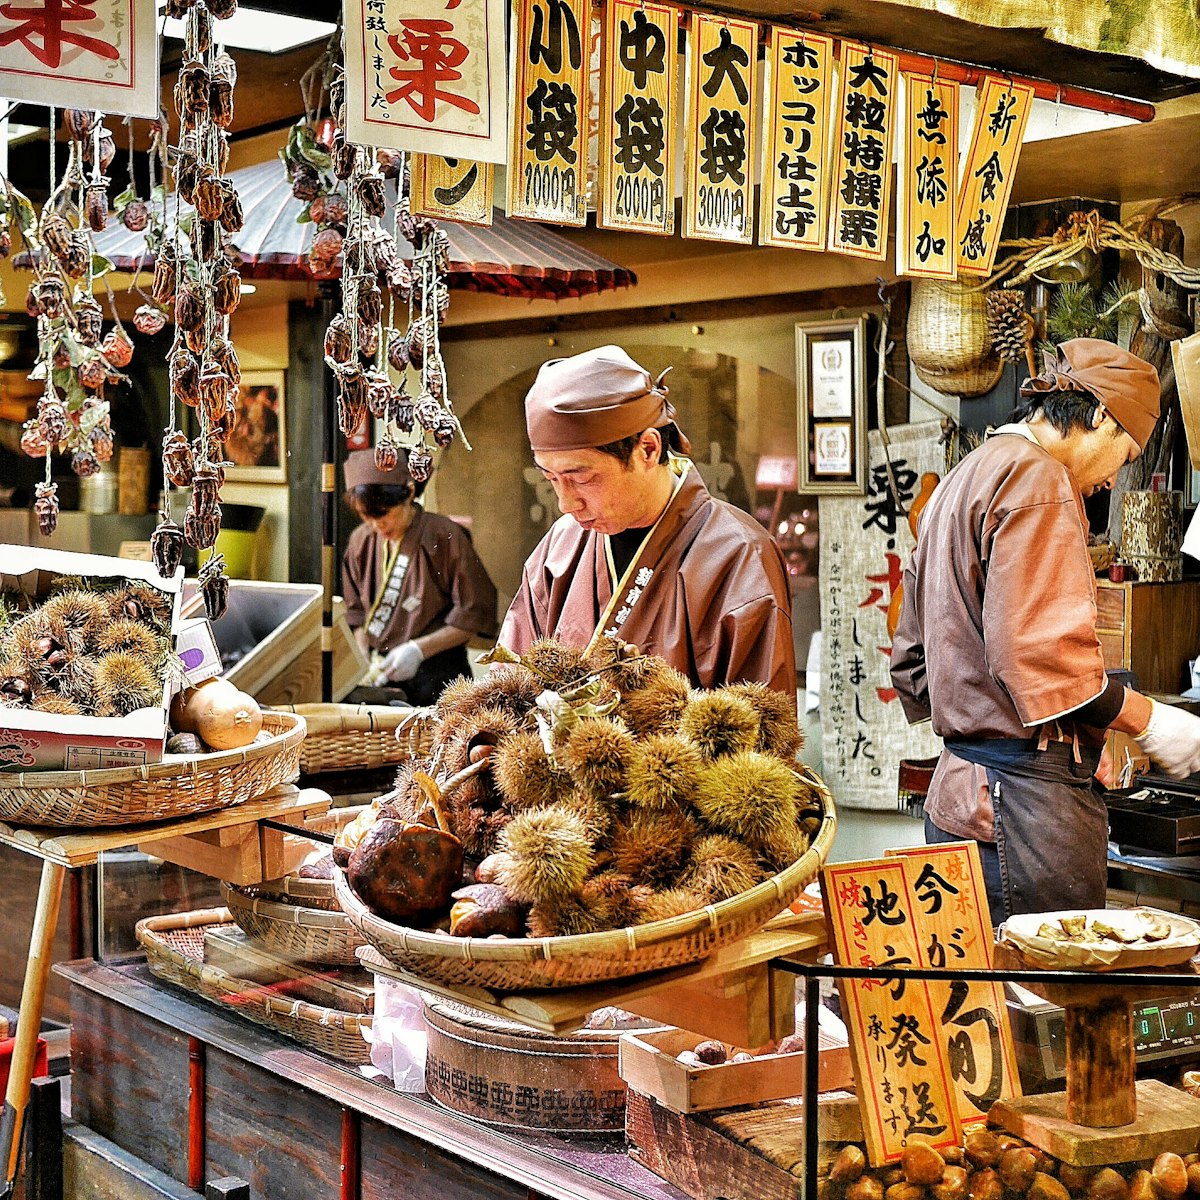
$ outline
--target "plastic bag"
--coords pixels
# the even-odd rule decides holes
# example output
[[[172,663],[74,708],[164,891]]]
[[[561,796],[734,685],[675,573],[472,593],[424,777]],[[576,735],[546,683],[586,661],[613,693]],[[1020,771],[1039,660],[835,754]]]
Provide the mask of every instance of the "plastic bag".
[[[425,1067],[428,1036],[424,1016],[424,1003],[420,991],[381,975],[376,975],[375,1006],[370,1040],[372,1065],[386,1077],[391,1079],[397,1090],[407,1092],[425,1092]]]

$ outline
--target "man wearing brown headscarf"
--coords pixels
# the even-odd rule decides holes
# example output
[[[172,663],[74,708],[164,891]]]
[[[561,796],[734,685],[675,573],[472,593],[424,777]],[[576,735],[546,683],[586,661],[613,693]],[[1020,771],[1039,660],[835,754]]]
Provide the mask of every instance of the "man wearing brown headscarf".
[[[1120,468],[1140,456],[1159,413],[1159,380],[1152,366],[1109,342],[1076,338],[1055,349],[1041,374],[1021,385],[1022,410],[947,475],[922,513],[915,550],[904,574],[904,598],[892,652],[891,675],[910,722],[928,719],[946,743],[926,803],[926,841],[979,840],[993,920],[1017,913],[1105,906],[1108,814],[1093,781],[1105,729],[1131,734],[1158,767],[1178,779],[1200,770],[1200,720],[1108,679],[1096,630],[1096,601],[1083,498],[1112,487]]]
[[[795,699],[796,678],[787,577],[780,549],[749,515],[712,497],[685,454],[689,445],[677,427],[661,375],[656,382],[619,347],[607,346],[544,364],[526,398],[526,421],[535,462],[554,489],[563,514],[526,561],[521,585],[502,627],[500,641],[520,653],[538,639],[552,636],[583,649],[605,636],[618,638],[665,659],[702,688],[740,681],[760,681]]]

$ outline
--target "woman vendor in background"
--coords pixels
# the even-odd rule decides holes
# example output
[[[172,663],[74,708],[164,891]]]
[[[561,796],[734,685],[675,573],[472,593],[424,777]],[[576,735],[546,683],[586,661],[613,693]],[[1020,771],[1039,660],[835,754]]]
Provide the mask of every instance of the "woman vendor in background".
[[[345,464],[346,501],[363,522],[350,536],[343,560],[343,589],[348,621],[361,647],[372,659],[373,670],[367,681],[387,688],[399,700],[422,706],[434,703],[447,683],[461,675],[470,676],[466,645],[474,635],[489,639],[495,637],[497,593],[464,528],[446,517],[428,513],[415,502],[425,487],[409,476],[405,451],[394,471],[379,471],[372,450],[351,452]]]

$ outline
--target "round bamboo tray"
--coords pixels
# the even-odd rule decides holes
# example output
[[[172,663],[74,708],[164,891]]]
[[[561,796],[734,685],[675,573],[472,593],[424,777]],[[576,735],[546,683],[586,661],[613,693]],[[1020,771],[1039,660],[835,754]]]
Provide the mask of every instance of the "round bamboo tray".
[[[801,768],[800,772],[821,797],[825,816],[807,852],[795,863],[750,890],[713,905],[661,921],[593,934],[540,938],[460,938],[443,932],[410,929],[376,917],[351,890],[343,870],[334,869],[334,886],[337,899],[355,927],[392,964],[417,977],[450,987],[475,985],[503,992],[576,986],[683,965],[703,959],[721,947],[753,933],[782,911],[818,873],[832,846],[836,830],[836,815],[832,797],[818,778]]]
[[[260,897],[281,903],[342,913],[334,892],[332,879],[310,878],[295,873],[256,885],[255,891]],[[354,819],[368,806],[359,805],[338,808],[308,819],[304,828],[333,836]]]
[[[366,943],[342,912],[278,902],[260,897],[254,887],[240,888],[222,881],[222,896],[234,920],[247,936],[261,943],[277,955],[292,960],[318,965],[357,966],[356,950]]]
[[[269,736],[241,749],[194,755],[167,755],[161,763],[138,767],[75,771],[0,773],[0,821],[41,826],[92,828],[145,823],[176,818],[228,807],[262,796],[278,785],[298,778],[300,750],[305,737],[305,719],[295,714],[268,711],[263,713],[263,730]]]
[[[307,725],[307,736],[301,752],[300,769],[303,774],[373,770],[403,762],[412,755],[407,736],[402,739],[398,732],[406,723],[414,710],[380,705],[323,704],[275,705],[277,711],[291,712],[304,717]]]
[[[180,987],[214,1001],[256,1023],[268,1027],[303,1044],[346,1063],[361,1064],[370,1061],[370,1048],[361,1031],[371,1027],[371,1017],[319,1006],[291,998],[274,987],[257,984],[236,977],[203,961],[205,928],[232,922],[230,911],[223,908],[144,918],[135,927],[137,942],[145,949],[150,970],[157,976]]]

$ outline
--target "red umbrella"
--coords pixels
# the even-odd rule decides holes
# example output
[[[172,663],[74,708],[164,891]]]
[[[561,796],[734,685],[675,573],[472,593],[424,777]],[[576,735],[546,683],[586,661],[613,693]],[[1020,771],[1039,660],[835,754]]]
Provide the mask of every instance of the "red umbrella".
[[[549,229],[533,223],[512,221],[496,210],[491,228],[441,222],[450,239],[449,287],[533,299],[560,299],[577,297],[636,284],[635,273],[574,244]],[[306,265],[315,225],[296,222],[305,204],[295,197],[279,161],[273,160],[230,173],[243,207],[244,228],[231,239],[242,260],[239,269],[244,278],[309,280],[313,278]],[[107,229],[94,236],[96,250],[122,271],[152,268],[154,259],[146,251],[144,234],[129,231],[119,222],[111,221]],[[391,206],[395,199],[394,182],[389,181],[389,208],[383,225],[392,228]],[[401,237],[400,251],[411,260],[412,249]],[[174,213],[174,196],[167,196],[167,213]]]

